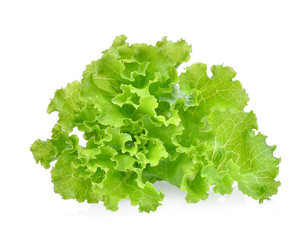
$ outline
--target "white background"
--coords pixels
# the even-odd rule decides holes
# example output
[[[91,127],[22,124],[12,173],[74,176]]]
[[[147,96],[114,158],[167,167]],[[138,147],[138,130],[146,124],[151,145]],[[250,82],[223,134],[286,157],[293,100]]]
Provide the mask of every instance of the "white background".
[[[306,34],[307,18],[305,1],[259,1],[192,1],[158,1],[115,1],[7,1],[0,2],[0,100],[1,154],[0,177],[0,199],[1,239],[197,239],[288,239],[307,239],[306,228],[306,195],[307,147],[306,134],[307,116],[306,112],[307,94],[307,39]],[[50,136],[52,127],[57,119],[57,114],[46,114],[46,108],[56,89],[65,86],[69,82],[80,79],[86,64],[101,56],[101,51],[109,47],[115,37],[121,34],[127,35],[129,43],[141,42],[153,44],[164,36],[173,41],[183,38],[194,48],[189,64],[200,61],[209,65],[222,64],[233,67],[237,72],[237,77],[248,92],[251,100],[248,109],[253,109],[257,115],[260,131],[269,137],[266,142],[271,145],[277,144],[276,157],[282,157],[278,179],[282,184],[277,195],[261,205],[236,190],[229,196],[221,196],[211,191],[209,199],[195,204],[187,204],[184,199],[185,193],[167,184],[156,184],[157,188],[163,190],[166,196],[161,207],[154,213],[138,213],[137,207],[132,207],[128,201],[120,202],[118,212],[107,211],[102,204],[96,205],[61,199],[59,195],[54,193],[49,171],[36,164],[29,149],[32,142],[38,138],[45,139]]]

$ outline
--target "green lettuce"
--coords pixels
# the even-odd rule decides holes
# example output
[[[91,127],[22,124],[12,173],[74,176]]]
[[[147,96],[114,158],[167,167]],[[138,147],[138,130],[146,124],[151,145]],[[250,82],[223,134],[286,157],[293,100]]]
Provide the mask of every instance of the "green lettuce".
[[[130,200],[132,205],[138,205],[140,211],[155,211],[165,196],[161,191],[157,191],[153,183],[164,180],[186,192],[186,202],[195,203],[208,197],[209,186],[214,186],[214,192],[222,194],[231,194],[233,187],[233,182],[237,182],[239,190],[251,197],[262,202],[277,193],[280,182],[275,180],[280,160],[273,156],[274,146],[267,146],[265,136],[257,131],[257,121],[254,113],[243,111],[249,99],[240,82],[234,79],[236,72],[230,67],[215,65],[211,67],[212,76],[208,78],[206,65],[202,63],[193,64],[179,75],[176,69],[190,58],[191,48],[184,40],[173,42],[164,38],[154,46],[145,44],[126,44],[126,36],[117,36],[110,48],[104,51],[101,58],[89,64],[83,74],[82,80],[69,83],[66,88],[57,90],[47,109],[47,113],[58,112],[58,120],[53,129],[51,138],[45,141],[37,140],[30,147],[36,162],[48,169],[54,161],[51,174],[55,192],[60,194],[65,199],[75,199],[80,202],[97,203],[102,200],[108,210],[117,210],[119,202],[124,199]],[[81,146],[77,135],[71,133],[75,128],[82,132],[87,146]]]

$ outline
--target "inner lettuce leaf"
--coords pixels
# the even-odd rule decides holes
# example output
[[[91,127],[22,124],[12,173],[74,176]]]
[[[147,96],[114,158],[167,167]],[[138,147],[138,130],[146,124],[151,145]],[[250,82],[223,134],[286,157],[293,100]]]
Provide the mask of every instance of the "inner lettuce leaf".
[[[60,194],[65,199],[75,199],[80,202],[96,203],[103,201],[106,208],[113,211],[118,209],[118,202],[128,198],[133,206],[138,205],[140,211],[150,212],[157,209],[164,197],[162,191],[157,191],[153,184],[157,181],[166,181],[186,192],[186,202],[195,203],[208,197],[209,186],[213,186],[214,192],[222,194],[231,194],[233,187],[233,182],[237,182],[239,190],[251,197],[262,202],[277,193],[280,182],[275,180],[278,174],[280,160],[272,156],[276,146],[268,146],[265,141],[266,136],[256,131],[258,127],[255,113],[243,111],[249,99],[239,80],[233,80],[237,73],[230,67],[215,65],[211,67],[212,77],[208,77],[206,64],[200,63],[193,64],[179,75],[176,69],[184,62],[189,61],[192,48],[183,40],[175,42],[169,41],[165,37],[154,46],[145,44],[128,44],[124,35],[116,37],[111,47],[104,51],[101,58],[90,63],[84,72],[82,80],[69,83],[66,88],[57,90],[47,109],[47,113],[58,112],[58,120],[53,129],[51,138],[44,141],[38,139],[30,147],[36,162],[48,169],[53,161],[51,175],[55,192]],[[79,137],[70,133],[76,128],[82,132],[87,146],[79,145]]]

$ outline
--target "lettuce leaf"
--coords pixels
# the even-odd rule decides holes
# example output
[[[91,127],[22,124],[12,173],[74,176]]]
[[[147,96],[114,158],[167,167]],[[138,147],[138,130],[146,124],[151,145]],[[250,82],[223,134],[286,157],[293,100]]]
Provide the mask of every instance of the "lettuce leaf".
[[[266,136],[257,131],[257,121],[254,113],[243,111],[249,99],[240,82],[234,79],[236,72],[230,67],[215,65],[211,67],[212,77],[208,77],[206,64],[200,63],[193,64],[178,76],[177,67],[190,59],[191,47],[183,40],[175,42],[169,41],[165,37],[154,46],[143,44],[128,44],[124,35],[117,36],[110,48],[104,51],[101,58],[88,64],[81,80],[69,83],[66,88],[57,90],[47,109],[47,113],[58,112],[59,118],[53,129],[51,138],[44,141],[38,139],[30,147],[36,162],[47,168],[53,165],[51,175],[55,193],[61,194],[64,199],[75,199],[80,202],[96,203],[102,200],[108,210],[117,210],[119,202],[124,199],[130,200],[132,205],[139,205],[139,211],[151,212],[157,209],[164,197],[162,192],[156,190],[153,184],[157,181],[166,181],[186,192],[186,202],[194,203],[207,198],[209,186],[214,186],[214,192],[222,194],[231,194],[234,182],[238,182],[238,188],[245,194],[262,202],[277,193],[280,182],[275,180],[278,174],[280,160],[272,156],[276,146],[268,146],[265,141]],[[79,145],[79,137],[70,133],[76,128],[82,132],[87,146]]]

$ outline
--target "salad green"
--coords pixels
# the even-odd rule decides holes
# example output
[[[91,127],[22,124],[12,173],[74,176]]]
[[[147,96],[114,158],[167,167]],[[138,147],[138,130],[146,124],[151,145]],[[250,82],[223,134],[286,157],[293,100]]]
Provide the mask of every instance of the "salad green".
[[[89,64],[83,74],[82,80],[69,83],[66,88],[58,89],[48,107],[48,113],[58,112],[58,120],[53,129],[51,138],[44,141],[38,139],[30,147],[36,162],[49,169],[51,162],[55,161],[51,174],[55,192],[61,194],[64,199],[75,199],[80,202],[96,203],[102,200],[108,210],[117,210],[119,201],[129,199],[132,205],[138,205],[140,211],[155,211],[165,196],[161,191],[157,191],[152,183],[164,180],[186,192],[186,202],[195,203],[208,197],[209,186],[214,186],[214,193],[231,194],[234,182],[238,182],[238,189],[247,195],[262,202],[277,193],[280,182],[275,180],[278,173],[280,160],[273,156],[274,146],[268,146],[264,134],[256,133],[257,123],[255,113],[243,111],[249,99],[239,80],[233,80],[237,73],[232,68],[221,65],[211,66],[212,77],[207,76],[207,65],[200,63],[193,64],[180,74],[176,70],[179,65],[189,60],[192,49],[184,40],[173,42],[164,38],[154,46],[145,44],[127,44],[125,35],[117,36],[110,48],[104,51],[101,58]],[[83,138],[87,141],[86,146],[79,145],[79,137],[71,133],[75,127],[84,133]]]

